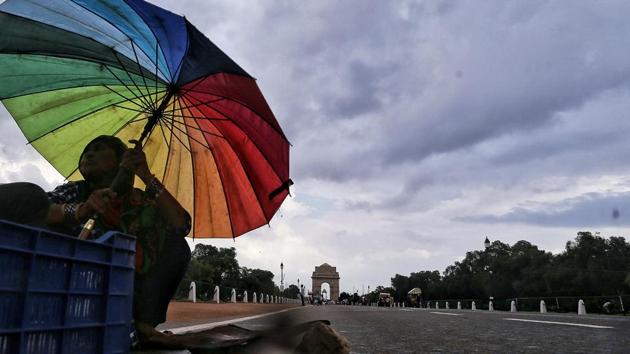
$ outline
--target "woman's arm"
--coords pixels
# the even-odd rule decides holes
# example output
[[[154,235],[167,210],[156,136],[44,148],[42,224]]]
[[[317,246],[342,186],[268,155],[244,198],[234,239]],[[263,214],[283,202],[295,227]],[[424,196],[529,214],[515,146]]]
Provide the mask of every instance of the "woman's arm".
[[[130,169],[147,185],[147,189],[151,188],[152,192],[157,192],[156,199],[156,203],[161,214],[168,222],[172,226],[179,229],[188,227],[190,222],[190,217],[186,210],[181,205],[158,180],[154,181],[155,177],[151,172],[148,166],[144,152],[139,148],[130,149],[122,156],[121,167]],[[155,188],[151,187],[153,183]]]
[[[68,185],[73,186],[70,183],[59,187],[52,192],[48,193],[51,204],[49,208],[46,223],[49,225],[75,225],[84,222],[90,218],[96,213],[103,214],[110,208],[109,202],[116,197],[116,193],[110,190],[109,188],[96,190],[90,194],[89,198],[84,202],[78,202],[78,193],[55,193],[62,187]]]

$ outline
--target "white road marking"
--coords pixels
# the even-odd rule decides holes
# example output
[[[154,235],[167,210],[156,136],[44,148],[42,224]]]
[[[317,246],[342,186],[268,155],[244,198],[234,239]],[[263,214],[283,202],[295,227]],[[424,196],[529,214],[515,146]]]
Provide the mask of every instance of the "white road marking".
[[[446,312],[431,312],[429,313],[443,315],[460,316],[461,314],[450,313]]]
[[[531,322],[535,323],[554,324],[572,326],[603,329],[610,329],[615,328],[610,326],[605,326],[586,324],[577,323],[561,322],[551,321],[531,320],[527,319],[507,318],[503,318],[506,320],[514,321]]]
[[[218,322],[213,322],[197,325],[182,327],[174,328],[170,328],[166,329],[175,334],[180,334],[193,331],[200,331],[210,329],[218,326],[255,319],[272,315],[292,310],[299,309],[305,307],[293,307],[291,308],[285,309],[269,313],[239,318],[232,319]]]

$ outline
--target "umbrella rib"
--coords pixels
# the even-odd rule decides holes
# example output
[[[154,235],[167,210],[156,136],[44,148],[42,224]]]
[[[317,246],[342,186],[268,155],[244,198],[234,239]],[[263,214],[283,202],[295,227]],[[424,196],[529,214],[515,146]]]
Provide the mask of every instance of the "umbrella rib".
[[[107,70],[125,87],[128,91],[134,95],[136,99],[140,99],[143,103],[145,103],[141,98],[137,96],[135,92],[121,79],[115,74],[113,72],[109,67],[108,65],[104,65]],[[143,108],[147,108],[137,103],[136,103],[139,107]],[[126,99],[129,99],[124,96],[120,95]],[[103,86],[107,87],[106,85]]]
[[[129,72],[120,59],[117,52],[116,52],[112,49],[113,53],[119,64],[123,69],[133,84],[140,93],[142,96],[139,97],[134,93],[135,96],[141,100],[147,107],[151,107],[150,106],[149,102],[146,101],[146,97],[144,97],[142,91],[133,78]]]
[[[192,145],[191,138],[188,133],[184,135],[188,138],[188,143],[191,148],[187,148],[190,155],[191,161],[192,174],[193,182],[193,188],[192,187],[193,193],[192,213],[193,221],[192,226],[193,240],[196,233],[196,228],[194,220],[196,211],[196,204],[194,201],[197,196],[196,188],[194,188],[194,185],[196,181],[194,175],[195,177],[195,170],[194,155],[192,152]],[[177,100],[179,107],[179,109],[183,114],[183,110],[180,103],[180,98],[178,95]],[[183,147],[187,146],[182,142]]]
[[[145,107],[134,101],[134,99],[129,98],[120,93],[115,90],[111,88],[107,85],[103,85],[103,86],[115,94],[119,96],[124,99],[125,102],[129,102],[134,104],[143,109],[145,109]],[[117,105],[119,103],[117,103],[113,105]]]
[[[255,141],[251,139],[249,139],[252,144],[253,144],[263,157],[267,163],[271,168],[274,172],[280,181],[283,182],[281,176],[281,174],[276,170],[274,166],[269,160],[267,156],[263,153],[261,149]],[[221,114],[222,114],[227,117],[227,115],[222,112],[221,111],[221,110],[214,107],[209,107],[211,108]],[[233,120],[231,120],[232,124],[233,124],[239,128],[239,130],[243,131],[243,129]],[[183,99],[188,100],[188,97]],[[198,100],[192,96],[190,97]]]
[[[160,180],[164,182],[166,178],[168,171],[170,167],[172,158],[170,144],[169,147],[167,154],[166,161],[164,166],[164,170],[162,176]],[[162,129],[163,135],[164,133],[164,129],[168,130],[170,134],[170,140],[168,140],[171,144],[175,143],[173,141],[173,137],[174,135],[172,129],[169,129],[168,125],[168,121],[164,120],[166,121],[159,122],[159,124],[163,125]]]
[[[234,146],[229,139],[222,137],[234,153],[237,158],[242,169],[244,174],[248,180],[252,191],[256,198],[258,202],[258,206],[267,224],[269,224],[271,218],[268,218],[262,206],[263,204],[260,198],[256,192],[256,189],[252,180],[249,174],[246,170],[241,155],[237,151]],[[248,138],[248,139],[256,148],[265,159],[269,166],[276,174],[276,175],[280,181],[281,179],[271,165],[259,148],[254,144],[252,140]],[[220,130],[218,126],[214,126],[219,130]]]
[[[78,2],[74,1],[73,2],[83,8],[97,17],[108,23],[113,27],[117,29],[120,33],[126,37],[131,41],[133,40],[130,36],[130,35],[124,32],[119,26],[114,23],[109,19],[96,12],[88,7]],[[149,58],[149,54],[140,48],[143,53]],[[164,74],[161,70],[159,71],[165,78],[169,76]],[[158,64],[157,59],[155,63],[156,68],[158,68]],[[159,78],[156,72],[156,79]]]
[[[166,136],[164,132],[164,127],[161,121],[163,120],[158,120],[158,123],[162,129],[160,129],[161,132],[168,149],[170,150],[170,143]]]
[[[136,61],[136,63],[140,71],[141,76],[144,83],[144,87],[146,88],[147,92],[147,96],[149,100],[151,109],[155,111],[155,103],[152,99],[152,97],[148,87],[149,87],[146,80],[142,66],[140,65],[138,56],[136,51],[135,46],[133,41],[131,41],[131,45]]]
[[[214,136],[225,139],[225,137],[216,133],[211,132],[203,130],[203,129],[189,125],[185,123],[177,123],[182,124],[193,129],[195,129],[208,134]],[[188,117],[183,115],[177,117],[184,118],[188,118],[196,120],[209,120],[207,121],[216,120],[224,120],[229,121],[229,119],[209,119],[205,117],[196,117],[192,116]],[[184,102],[184,108],[190,112],[192,113],[192,112],[189,106]],[[182,103],[181,101],[182,101],[186,100],[184,99],[181,100],[177,99],[181,107]]]
[[[183,118],[185,117],[177,116],[170,116],[170,117],[174,124],[179,124],[184,126],[201,132],[215,137],[225,139],[225,137],[220,135],[216,133],[211,132],[195,126],[181,122],[177,122],[177,121],[173,119],[174,117]],[[205,120],[202,118],[192,118],[190,119],[201,120]]]
[[[191,91],[204,81],[203,79],[198,79],[190,88],[186,88],[181,94],[182,95],[184,95]]]
[[[222,96],[215,93],[211,93],[213,95],[221,98],[235,103],[245,107],[260,117],[263,117],[257,111],[245,103],[231,98],[226,96]],[[288,140],[282,131],[278,128],[268,122],[264,119],[260,119],[267,124],[274,131],[279,134],[282,138],[288,142]],[[191,91],[197,93],[206,95],[210,93],[206,92],[195,90],[193,86],[187,92]],[[196,98],[195,98],[195,100],[202,101]]]
[[[234,223],[232,215],[230,212],[230,203],[228,202],[227,193],[223,179],[224,179],[218,167],[217,168],[217,174],[219,178],[221,185],[221,189],[225,198],[228,219],[229,221],[230,229],[233,239],[235,234]],[[215,165],[218,165],[217,158],[216,158],[214,150],[208,146],[209,151],[212,155]],[[192,139],[189,133],[185,135],[190,139]],[[194,174],[194,169],[195,165],[193,162],[193,176]],[[193,189],[195,194],[197,189]],[[182,111],[181,106],[179,111]],[[191,111],[188,108],[186,109]],[[196,198],[196,194],[194,197]],[[176,128],[178,127],[173,126]],[[192,149],[192,144],[191,147]],[[193,227],[194,229],[194,224]]]
[[[185,134],[191,139],[195,141],[197,143],[205,147],[206,148],[210,149],[210,148],[207,143],[207,141],[205,144],[202,142],[193,137],[186,133],[186,131],[173,124],[171,127]]]
[[[113,104],[112,106],[118,108],[123,109],[140,113],[147,113],[146,111],[142,110],[140,110],[123,106],[121,106],[117,104]]]
[[[158,67],[158,63],[159,57],[158,59],[159,54],[158,49],[158,44],[156,40],[156,47],[155,62],[156,72],[155,91],[155,102],[157,102],[159,98],[158,97],[158,83],[157,79]]]
[[[103,110],[109,107],[111,107],[111,105],[107,105],[109,106],[104,106],[100,108],[79,116],[43,134],[33,139],[28,141],[28,144],[31,144],[40,139],[60,129],[81,119],[95,113]],[[125,125],[125,127],[128,123],[128,121]]]
[[[165,125],[167,130],[169,130],[170,131],[172,136],[179,141],[184,148],[190,153],[192,152],[190,148],[187,146],[186,145],[183,140],[178,137],[177,134],[174,134],[174,128],[173,130],[174,125],[171,125],[170,127],[167,125]],[[185,135],[187,135],[186,133]]]
[[[174,113],[170,115],[183,118],[197,119],[201,119],[211,121],[231,121],[230,119],[224,118],[204,117],[198,117],[186,115],[174,114]]]
[[[191,103],[187,105],[187,108],[191,108],[196,107],[207,105],[211,103],[217,102],[223,100],[225,100],[225,98],[220,98],[207,101],[202,101],[196,98],[195,98],[196,100],[200,102],[201,103]],[[213,107],[207,106],[211,108]]]
[[[181,72],[181,70],[185,60],[184,59],[187,55],[189,51],[190,47],[190,41],[188,35],[186,38],[186,49],[182,58],[182,60],[180,60],[174,73],[172,73],[173,76],[172,81],[175,82],[175,79],[179,80],[179,75]],[[188,21],[187,21],[184,17],[185,24],[185,26]],[[186,30],[188,34],[188,27]],[[178,75],[176,79],[175,75]]]

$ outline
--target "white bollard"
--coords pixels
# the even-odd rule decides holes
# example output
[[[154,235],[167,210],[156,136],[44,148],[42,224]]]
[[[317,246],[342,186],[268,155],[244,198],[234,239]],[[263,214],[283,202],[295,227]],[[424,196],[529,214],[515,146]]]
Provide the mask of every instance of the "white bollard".
[[[196,303],[196,285],[194,281],[190,283],[188,299],[190,300],[194,303]]]
[[[402,304],[403,309],[404,308],[406,307],[406,306],[404,302]]]
[[[450,309],[449,306],[448,300],[445,305],[445,309],[449,310]]]
[[[585,315],[587,314],[584,301],[581,298],[578,303],[578,315]]]
[[[511,304],[510,312],[517,312],[516,304],[514,300],[513,301],[512,299]]]
[[[439,309],[439,303],[437,300],[435,304],[435,309]]]
[[[247,291],[244,291],[243,296],[243,301],[244,303],[248,303],[248,296]]]
[[[475,301],[472,301],[471,308],[472,311],[475,311],[476,310],[476,306]]]
[[[215,286],[213,298],[213,301],[217,303],[218,304],[220,302],[219,297],[219,286]]]
[[[254,303],[257,303],[257,295],[254,291],[253,296],[252,302]]]
[[[459,300],[457,303],[457,310],[461,310],[461,303]]]
[[[269,303],[269,296],[268,293],[265,297],[265,303]]]
[[[544,300],[541,300],[540,303],[540,313],[547,313],[547,311],[546,304]]]
[[[494,311],[494,308],[493,301],[489,301],[489,311]]]
[[[233,287],[231,294],[231,301],[232,303],[236,303],[236,291]]]

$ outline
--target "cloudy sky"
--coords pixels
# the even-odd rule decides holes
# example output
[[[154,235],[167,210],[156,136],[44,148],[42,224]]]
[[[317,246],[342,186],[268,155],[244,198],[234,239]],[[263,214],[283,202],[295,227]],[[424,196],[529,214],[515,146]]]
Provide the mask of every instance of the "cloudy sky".
[[[522,238],[556,254],[581,230],[628,237],[630,229],[630,64],[628,50],[630,43],[629,3],[622,1],[397,1],[277,1],[154,0],[159,5],[185,16],[256,79],[291,143],[291,177],[297,184],[270,225],[233,240],[208,241],[219,247],[236,247],[240,265],[273,270],[279,282],[279,263],[284,262],[287,283],[309,280],[314,266],[326,262],[337,267],[344,291],[389,284],[392,275],[444,268],[464,256],[466,251],[482,248],[484,237],[512,244]],[[30,180],[50,189],[64,180],[29,147],[4,108],[0,108],[0,182]]]

